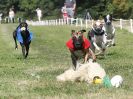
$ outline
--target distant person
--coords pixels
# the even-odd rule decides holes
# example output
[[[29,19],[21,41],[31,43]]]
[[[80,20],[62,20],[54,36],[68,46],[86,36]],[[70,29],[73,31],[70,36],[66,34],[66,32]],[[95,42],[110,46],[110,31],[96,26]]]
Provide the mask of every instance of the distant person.
[[[88,10],[89,9],[86,9],[84,17],[85,20],[92,20],[92,18]]]
[[[76,7],[76,0],[65,0],[66,10],[68,14],[68,15],[70,18],[74,18],[74,15]]]
[[[38,20],[39,21],[41,21],[42,16],[42,12],[40,8],[38,8],[36,9]]]
[[[62,14],[64,20],[67,21],[68,15],[66,10],[66,6],[65,3],[61,10]]]
[[[4,14],[0,13],[0,23],[2,23],[2,15]]]
[[[14,22],[14,20],[15,14],[12,8],[10,8],[9,13],[9,22],[15,23]]]

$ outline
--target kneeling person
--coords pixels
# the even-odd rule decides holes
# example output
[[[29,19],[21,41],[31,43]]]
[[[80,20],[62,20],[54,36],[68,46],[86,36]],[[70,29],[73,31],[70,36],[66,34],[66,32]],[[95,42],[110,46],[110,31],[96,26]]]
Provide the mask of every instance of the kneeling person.
[[[86,63],[91,56],[94,62],[95,60],[96,62],[96,57],[90,48],[90,43],[87,38],[85,38],[83,34],[85,34],[83,33],[87,31],[83,30],[80,31],[76,32],[75,31],[75,30],[72,30],[72,35],[71,39],[67,41],[66,45],[71,53],[71,57],[73,65],[74,65],[74,68],[76,71],[77,67],[77,63],[79,59],[83,58],[83,63]]]

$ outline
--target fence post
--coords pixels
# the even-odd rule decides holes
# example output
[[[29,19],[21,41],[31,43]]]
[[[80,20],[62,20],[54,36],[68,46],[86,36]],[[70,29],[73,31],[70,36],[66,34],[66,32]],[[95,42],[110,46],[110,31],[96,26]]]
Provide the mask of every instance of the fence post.
[[[61,24],[61,20],[59,18],[59,26]]]
[[[80,24],[81,28],[83,27],[83,23],[81,18],[80,20]]]
[[[70,18],[70,23],[72,26],[74,19],[73,18]]]
[[[76,26],[78,26],[78,18],[76,18]]]
[[[58,20],[56,18],[55,23],[57,26],[58,24]]]
[[[131,18],[130,20],[131,32],[133,32],[133,22]]]
[[[48,20],[46,20],[46,25],[48,25]]]
[[[122,29],[122,19],[120,19],[120,29]]]
[[[67,24],[69,24],[69,18],[67,18]]]
[[[86,18],[85,22],[86,24],[86,29],[88,26],[88,20]]]

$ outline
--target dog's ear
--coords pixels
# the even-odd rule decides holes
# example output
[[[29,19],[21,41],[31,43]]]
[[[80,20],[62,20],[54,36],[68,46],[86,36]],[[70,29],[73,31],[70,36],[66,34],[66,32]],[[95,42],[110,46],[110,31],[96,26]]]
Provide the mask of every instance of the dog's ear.
[[[86,31],[87,30],[83,29],[79,32],[83,33],[86,32]]]
[[[71,36],[73,36],[75,32],[75,30],[71,30]]]
[[[71,30],[72,33],[76,32],[74,31],[76,30]]]
[[[26,27],[28,27],[28,25],[25,21]]]
[[[112,22],[113,17],[111,13],[110,15],[110,19]]]
[[[23,25],[22,21],[19,25],[19,27],[22,27],[22,23]]]

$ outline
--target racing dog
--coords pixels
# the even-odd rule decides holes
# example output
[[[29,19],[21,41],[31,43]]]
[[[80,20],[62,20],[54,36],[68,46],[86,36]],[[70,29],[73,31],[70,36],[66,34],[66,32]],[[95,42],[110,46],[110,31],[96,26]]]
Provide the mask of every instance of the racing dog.
[[[100,54],[105,55],[106,46],[107,42],[107,39],[105,31],[103,29],[103,25],[101,21],[99,20],[97,20],[93,25],[92,30],[88,32],[88,39],[89,39],[91,43],[91,47],[92,51],[96,54],[95,55],[99,55]],[[98,52],[96,53],[96,49]]]
[[[72,33],[71,37],[72,36],[66,43],[66,47],[67,46],[71,54],[71,57],[74,68],[74,70],[77,70],[79,66],[78,63],[79,60],[83,59],[83,63],[86,63],[91,56],[93,59],[93,61],[96,61],[96,58],[94,54],[90,48],[90,43],[87,38],[85,38],[83,34],[85,34],[83,33],[87,31],[86,30],[82,30],[75,32],[77,31],[73,30],[72,31],[71,35]]]
[[[115,46],[115,29],[112,23],[112,15],[108,15],[110,14],[106,15],[104,18],[104,22],[105,24],[104,25],[104,29],[107,35],[107,42],[108,42],[107,46]]]
[[[25,22],[20,23],[19,25],[13,33],[13,37],[15,42],[15,49],[18,49],[17,41],[17,39],[20,44],[22,48],[22,52],[24,59],[27,58],[29,51],[29,49],[32,37],[32,33],[28,30],[28,24]]]

